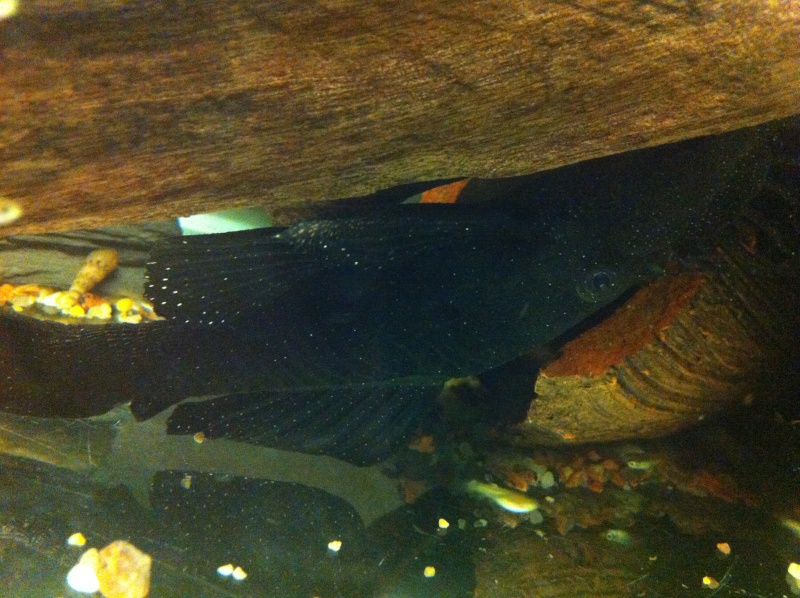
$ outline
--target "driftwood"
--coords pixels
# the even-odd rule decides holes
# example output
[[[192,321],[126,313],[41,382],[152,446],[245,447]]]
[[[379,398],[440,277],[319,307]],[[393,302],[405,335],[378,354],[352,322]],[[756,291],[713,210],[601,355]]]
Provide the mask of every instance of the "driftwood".
[[[397,184],[454,177],[498,177],[533,172],[607,154],[743,127],[797,113],[800,101],[800,15],[790,2],[701,0],[502,2],[462,2],[453,0],[277,2],[160,2],[30,0],[21,3],[17,14],[0,21],[0,198],[17,203],[23,213],[3,233],[42,232],[155,219],[245,205],[280,206],[303,200],[357,196]]]

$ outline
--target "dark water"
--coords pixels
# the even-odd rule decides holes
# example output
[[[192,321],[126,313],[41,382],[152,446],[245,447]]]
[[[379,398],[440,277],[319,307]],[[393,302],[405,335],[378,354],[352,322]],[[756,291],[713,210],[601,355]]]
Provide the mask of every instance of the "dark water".
[[[163,416],[139,424],[123,414],[78,420],[11,418],[0,427],[4,456],[0,474],[0,593],[4,596],[76,596],[64,579],[84,549],[67,546],[66,538],[80,530],[94,548],[125,538],[153,557],[151,596],[629,596],[633,597],[716,596],[776,597],[793,595],[786,577],[789,564],[800,561],[800,410],[797,393],[800,360],[788,354],[753,404],[700,423],[697,427],[661,440],[637,440],[588,447],[513,449],[496,440],[495,427],[513,419],[530,389],[495,383],[507,394],[465,416],[471,426],[457,430],[431,412],[407,424],[415,437],[419,428],[436,439],[432,447],[411,449],[383,439],[398,437],[384,401],[338,401],[351,416],[317,417],[297,439],[287,432],[279,439],[234,433],[198,445],[190,436],[165,437]],[[796,121],[713,140],[699,140],[675,147],[578,165],[543,175],[476,184],[463,201],[481,204],[501,196],[541,207],[538,233],[550,243],[536,264],[549,285],[526,309],[544,321],[560,307],[569,312],[559,335],[577,319],[584,330],[601,317],[591,313],[667,269],[702,264],[714,269],[714,236],[747,213],[750,225],[765,231],[773,205],[759,190],[780,187],[787,203],[799,202],[800,159]],[[328,457],[271,452],[255,444],[340,456],[333,447],[367,430],[389,458],[371,469],[339,464]],[[515,514],[463,490],[470,478],[526,489],[539,505],[534,513]],[[252,420],[232,426],[237,430],[279,425],[287,410],[325,412],[328,402],[277,403],[269,421],[261,410],[243,411]],[[410,322],[398,362],[425,355],[414,339],[428,339],[412,327],[432,324],[406,305],[391,316]],[[350,293],[328,287],[340,310],[332,320],[339,329],[358,318],[364,290],[355,285]],[[788,220],[768,246],[796,261],[800,224]],[[376,221],[396,192],[354,202],[358,210]],[[248,577],[239,582],[216,573],[227,562],[242,566]],[[452,371],[436,366],[435,380],[482,371]],[[381,320],[371,312],[360,324],[369,333]],[[230,407],[218,402],[211,410],[211,420]],[[543,328],[530,350],[551,339]],[[346,343],[330,342],[337,355],[345,355]],[[784,324],[789,331],[799,323],[790,314]],[[385,426],[356,427],[365,419]],[[506,369],[492,375],[506,381]],[[462,343],[452,355],[467,351]]]
[[[785,435],[779,443],[751,432],[744,440],[730,436],[742,422],[728,421],[664,441],[638,443],[668,474],[647,473],[636,487],[624,490],[607,485],[602,494],[558,483],[550,489],[534,487],[528,492],[541,502],[544,521],[534,525],[527,516],[511,516],[442,485],[429,490],[412,505],[398,507],[366,527],[357,511],[344,500],[305,485],[191,471],[162,471],[152,477],[149,508],[139,504],[126,489],[96,485],[83,474],[18,458],[5,458],[0,481],[3,520],[0,535],[3,596],[74,596],[65,586],[65,575],[83,550],[65,545],[68,535],[81,530],[91,546],[101,547],[116,539],[127,539],[153,557],[152,596],[472,596],[478,587],[482,596],[706,596],[787,596],[786,567],[800,558],[800,538],[779,522],[796,505],[798,450],[795,429],[759,421],[772,433]],[[721,480],[735,480],[743,498],[734,499],[718,488],[692,486],[680,471],[691,471],[701,463]],[[220,578],[215,568],[230,562],[240,564],[249,575],[242,583]],[[441,469],[437,463],[408,463],[415,455],[406,455],[405,468],[416,466],[419,478]],[[608,530],[623,530],[629,541],[619,542],[606,538]],[[714,577],[721,585],[715,590],[701,588],[704,576]],[[604,457],[619,454],[612,445],[593,448]],[[553,449],[545,455],[553,464],[566,455]],[[715,545],[728,542],[731,554],[723,555]],[[334,539],[343,543],[335,554],[327,546]],[[434,577],[424,576],[425,567],[436,567]],[[445,532],[439,528],[440,518],[451,523]],[[191,487],[181,484],[190,474]]]

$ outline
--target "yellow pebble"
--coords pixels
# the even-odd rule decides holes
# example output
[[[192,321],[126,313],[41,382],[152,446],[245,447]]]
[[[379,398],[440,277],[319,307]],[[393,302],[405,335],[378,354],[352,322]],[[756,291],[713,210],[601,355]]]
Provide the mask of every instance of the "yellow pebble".
[[[102,304],[93,306],[88,309],[87,314],[88,318],[101,319],[105,320],[112,318],[112,309],[109,303],[103,303]]]
[[[218,567],[217,572],[220,575],[226,577],[230,576],[234,572],[234,568],[233,564],[229,563]]]
[[[426,578],[430,578],[434,576],[435,576],[436,572],[435,567],[431,566],[426,566],[424,570],[424,575]]]
[[[67,540],[67,544],[71,546],[84,546],[87,541],[85,537],[82,533],[78,532],[72,534]]]
[[[199,444],[204,442],[205,438],[205,433],[201,431],[196,433],[193,436],[194,441]]]
[[[231,576],[234,580],[239,581],[243,580],[247,577],[247,573],[239,566],[237,566],[233,571],[231,575]]]
[[[115,303],[115,307],[118,312],[125,313],[129,312],[133,307],[133,301],[128,298],[122,298]]]
[[[5,197],[0,196],[0,227],[9,224],[17,220],[23,213],[22,208],[18,202]],[[0,19],[9,17],[17,11],[18,0],[2,0],[0,3]]]
[[[118,314],[117,319],[120,323],[137,324],[141,323],[142,319],[142,315],[134,312],[135,313],[122,313]]]
[[[787,573],[795,579],[800,580],[800,564],[792,562],[788,567]]]
[[[704,588],[713,589],[717,589],[720,585],[718,581],[714,578],[709,576],[705,576],[702,580],[702,584]]]
[[[180,485],[185,489],[190,489],[192,484],[192,476],[189,474],[185,474],[181,480]]]
[[[343,543],[339,540],[333,540],[328,543],[328,549],[333,552],[338,552],[341,548]]]
[[[445,529],[449,528],[449,523],[446,519],[442,518],[440,518],[438,522],[439,528],[441,529]]]
[[[36,299],[37,303],[41,303],[45,301],[48,297],[52,296],[55,292],[53,289],[45,287],[41,287],[37,295]]]
[[[79,318],[84,317],[86,313],[84,309],[79,305],[73,305],[69,310],[69,315],[73,317]]]
[[[34,305],[38,296],[21,294],[15,296],[11,298],[11,302],[13,306],[17,306],[25,308]]]
[[[67,312],[74,306],[75,306],[79,298],[79,294],[75,293],[63,292],[57,292],[54,301],[55,306],[62,310],[62,311]]]

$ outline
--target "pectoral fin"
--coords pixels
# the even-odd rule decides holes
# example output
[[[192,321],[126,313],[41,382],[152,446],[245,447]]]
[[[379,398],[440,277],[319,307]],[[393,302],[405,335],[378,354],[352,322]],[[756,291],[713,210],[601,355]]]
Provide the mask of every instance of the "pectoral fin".
[[[203,401],[184,402],[178,405],[168,419],[167,430],[169,434],[193,434],[201,431],[206,438],[227,438],[287,450],[332,456],[359,465],[370,465],[384,460],[407,441],[415,430],[433,410],[436,396],[441,389],[441,382],[394,381],[389,383],[364,384],[349,386],[306,388],[233,394]]]

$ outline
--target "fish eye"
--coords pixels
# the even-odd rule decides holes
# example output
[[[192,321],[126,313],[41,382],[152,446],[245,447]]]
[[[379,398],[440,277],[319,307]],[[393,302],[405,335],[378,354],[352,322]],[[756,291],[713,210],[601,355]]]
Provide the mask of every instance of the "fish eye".
[[[608,288],[608,286],[612,284],[612,280],[610,275],[606,272],[602,271],[594,274],[591,278],[591,284],[593,288],[599,292],[602,292]]]
[[[596,303],[608,300],[614,296],[618,291],[618,275],[613,269],[605,268],[589,271],[585,276],[576,283],[576,292],[582,300],[591,303]]]

